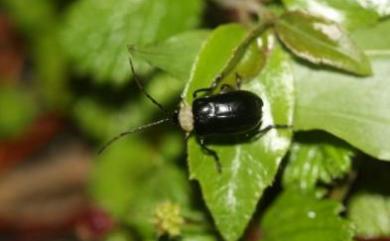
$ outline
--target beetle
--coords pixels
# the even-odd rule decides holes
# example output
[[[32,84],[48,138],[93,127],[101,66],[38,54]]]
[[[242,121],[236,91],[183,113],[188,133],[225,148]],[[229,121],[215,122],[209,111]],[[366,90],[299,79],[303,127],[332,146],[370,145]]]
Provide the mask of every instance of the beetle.
[[[205,141],[210,138],[221,137],[231,137],[243,135],[249,137],[255,137],[257,139],[272,129],[277,128],[289,128],[289,125],[269,125],[261,129],[263,113],[263,102],[261,98],[252,92],[244,90],[230,90],[232,91],[196,98],[195,97],[191,106],[183,100],[178,111],[177,120],[181,128],[186,132],[188,137],[190,134],[194,134],[205,153],[211,155],[215,159],[219,173],[221,170],[221,166],[217,152],[206,146]]]
[[[169,117],[139,127],[132,130],[121,133],[109,141],[100,149],[99,153],[101,153],[116,140],[122,137],[142,130],[154,126],[170,121],[177,123],[186,134],[186,140],[192,135],[195,135],[198,142],[205,153],[212,156],[216,162],[218,171],[221,172],[221,166],[218,155],[215,150],[211,149],[205,144],[205,140],[215,137],[235,136],[240,135],[260,137],[273,128],[289,128],[289,125],[269,125],[261,129],[263,113],[263,101],[259,96],[249,91],[239,89],[241,81],[237,81],[237,89],[227,84],[222,85],[220,94],[210,94],[218,84],[222,77],[217,78],[209,88],[204,88],[196,90],[193,94],[194,100],[191,105],[184,100],[182,100],[179,107],[173,114],[168,111],[146,91],[135,71],[131,58],[129,58],[130,67],[137,85],[147,98]],[[203,96],[198,98],[198,94],[203,92],[207,93]],[[237,80],[241,80],[237,74]]]

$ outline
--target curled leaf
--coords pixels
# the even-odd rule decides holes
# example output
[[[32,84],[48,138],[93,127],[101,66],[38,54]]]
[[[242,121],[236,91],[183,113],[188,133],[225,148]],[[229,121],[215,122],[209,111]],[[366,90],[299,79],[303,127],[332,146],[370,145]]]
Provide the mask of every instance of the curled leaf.
[[[288,12],[281,17],[277,22],[275,26],[276,31],[280,39],[285,45],[290,50],[299,57],[316,64],[325,64],[343,70],[360,75],[371,75],[371,67],[370,62],[362,50],[358,47],[344,30],[335,22],[296,11],[297,12]]]

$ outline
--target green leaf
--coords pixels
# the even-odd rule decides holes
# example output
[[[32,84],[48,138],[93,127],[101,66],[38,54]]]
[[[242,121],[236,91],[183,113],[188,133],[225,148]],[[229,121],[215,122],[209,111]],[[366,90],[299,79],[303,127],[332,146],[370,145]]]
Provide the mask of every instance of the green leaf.
[[[365,237],[369,238],[388,237],[390,236],[390,177],[390,166],[388,162],[376,162],[372,160],[374,159],[367,157],[359,158],[359,162],[356,163],[357,177],[353,187],[353,191],[348,200],[348,211],[347,215],[355,224],[358,236],[363,238]]]
[[[27,90],[21,88],[1,87],[0,90],[0,108],[1,112],[0,117],[0,137],[5,137],[18,135],[34,118],[37,115],[38,109],[37,105],[31,95]]]
[[[163,159],[160,153],[144,142],[140,138],[132,137],[119,141],[100,156],[95,166],[92,177],[91,186],[91,192],[98,203],[108,210],[119,219],[135,227],[142,235],[146,239],[152,239],[155,235],[152,221],[154,209],[157,204],[161,202],[168,201],[180,205],[183,210],[189,208],[191,194],[188,180],[183,172],[174,165],[171,160]]]
[[[196,90],[200,88],[208,87],[211,83],[218,75],[223,68],[227,63],[235,48],[245,37],[246,31],[242,26],[235,24],[231,24],[229,25],[225,25],[218,28],[210,34],[208,38],[203,45],[201,50],[197,57],[192,69],[189,81],[184,90],[182,95],[190,104],[192,101],[192,93]],[[227,38],[226,35],[230,31],[231,33]],[[202,59],[207,59],[207,61],[202,61]]]
[[[357,0],[358,3],[363,7],[370,10],[374,11],[380,15],[378,16],[385,17],[390,15],[390,1],[382,0]]]
[[[282,42],[296,55],[306,60],[316,64],[323,64],[361,75],[367,75],[371,74],[371,69],[369,60],[361,50],[355,44],[350,38],[347,33],[334,22],[321,18],[308,15],[301,12],[288,12],[281,17],[277,22],[275,27],[278,35]]]
[[[338,216],[342,209],[342,205],[334,201],[328,200],[320,200],[316,198],[314,194],[309,192],[305,194],[291,190],[282,193],[266,212],[261,223],[262,235],[262,240],[267,241],[352,241],[353,233],[352,225],[347,221]]]
[[[380,194],[370,193],[360,193],[353,196],[349,203],[348,217],[349,217],[356,227],[357,233],[359,237],[386,237],[390,236],[390,195],[385,196]]]
[[[237,240],[242,234],[265,188],[272,183],[281,159],[285,154],[290,142],[291,132],[287,130],[272,130],[260,139],[252,142],[227,145],[212,144],[209,148],[216,149],[222,164],[222,173],[218,172],[213,158],[203,153],[195,138],[190,138],[188,144],[188,158],[191,178],[196,179],[200,182],[203,196],[218,228],[226,240]],[[293,100],[293,85],[291,69],[288,62],[288,58],[278,46],[271,52],[266,65],[260,75],[243,87],[261,96],[265,104],[263,112],[264,118],[263,126],[271,124],[290,124],[292,120]],[[229,60],[233,52],[246,36],[246,31],[238,25],[226,25],[216,29],[209,37],[200,53],[194,66],[190,81],[184,92],[185,99],[189,104],[192,100],[192,91],[210,85]]]
[[[129,44],[144,44],[162,40],[170,36],[194,27],[199,23],[202,1],[198,0],[187,1],[177,0],[118,0],[114,1],[98,0],[81,0],[76,2],[70,10],[68,14],[66,23],[62,38],[64,47],[76,63],[77,68],[84,73],[92,74],[99,82],[108,81],[118,84],[122,84],[130,77],[130,71],[126,49]]]
[[[390,160],[390,113],[389,109],[390,97],[388,94],[390,91],[390,81],[389,56],[373,56],[372,61],[375,75],[364,79],[324,70],[314,70],[302,65],[295,64],[297,101],[294,127],[298,130],[305,130],[320,129],[325,130],[333,134],[365,152],[380,159]]]
[[[357,42],[363,42],[373,65],[374,76],[365,78],[361,78],[325,70],[321,70],[315,69],[299,64],[294,65],[296,83],[297,101],[294,127],[298,130],[305,130],[320,129],[325,130],[348,142],[352,145],[369,154],[383,160],[390,160],[390,112],[388,107],[390,102],[390,97],[388,94],[390,91],[390,69],[388,68],[390,61],[390,43],[385,36],[390,35],[390,28],[382,28],[379,27],[365,30],[365,34],[361,33],[357,36],[371,36],[372,40],[371,46],[366,39],[360,39],[356,38]],[[389,20],[381,24],[388,26]],[[377,45],[380,49],[375,49]]]
[[[389,55],[387,51],[390,51],[390,20],[386,20],[381,22],[378,24],[372,27],[364,29],[360,29],[352,33],[351,36],[361,48],[365,50],[365,52],[372,55],[378,54]]]
[[[153,166],[156,165],[155,160],[152,161],[152,156],[150,151],[146,144],[141,141],[137,141],[130,137],[120,141],[114,145],[99,157],[92,173],[91,188],[92,195],[101,205],[117,217],[126,218],[128,209],[131,208],[130,204],[135,201],[137,189],[130,187],[135,187],[137,180],[141,178],[143,174],[154,169]]]
[[[314,190],[318,181],[320,182],[329,184],[337,178],[343,177],[351,169],[351,162],[352,152],[350,148],[338,139],[323,135],[317,132],[315,132],[310,135],[301,135],[298,141],[294,142],[290,151],[289,162],[287,167],[283,176],[283,183],[285,187],[296,186],[303,190]]]
[[[129,206],[126,219],[128,223],[134,226],[145,238],[149,238],[149,240],[153,240],[156,235],[153,219],[157,205],[168,201],[180,207],[181,215],[191,208],[191,203],[190,199],[191,197],[190,184],[184,172],[175,166],[171,165],[161,165],[152,170],[145,171],[144,175],[149,175],[148,177],[138,181],[133,188],[136,190],[136,197],[133,203],[128,203]],[[164,160],[160,160],[166,162],[170,160]]]
[[[129,49],[130,54],[135,56],[137,58],[145,60],[151,64],[167,72],[173,76],[181,80],[186,80],[189,78],[191,67],[200,48],[203,42],[206,38],[209,32],[205,30],[195,30],[193,31],[187,32],[176,35],[160,43],[154,44],[130,46]]]
[[[376,23],[378,19],[378,15],[375,10],[376,7],[379,11],[380,5],[386,5],[385,1],[371,0],[283,0],[283,2],[288,9],[292,11],[298,10],[307,12],[314,15],[332,20],[340,24],[349,29],[356,29],[372,25]]]

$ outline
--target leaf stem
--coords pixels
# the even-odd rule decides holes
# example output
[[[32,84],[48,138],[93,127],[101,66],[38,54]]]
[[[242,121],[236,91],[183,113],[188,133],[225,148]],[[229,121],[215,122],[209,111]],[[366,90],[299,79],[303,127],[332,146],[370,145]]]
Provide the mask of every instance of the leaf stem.
[[[267,30],[271,27],[272,27],[275,22],[276,18],[275,16],[271,14],[267,14],[267,17],[263,18],[261,22],[249,32],[249,33],[242,41],[234,51],[231,58],[229,59],[227,63],[222,70],[215,81],[216,83],[218,83],[213,86],[214,90],[217,89],[217,88],[219,84],[224,78],[230,74],[230,73],[236,66],[242,58],[246,52],[248,48],[253,42],[253,41],[261,35]]]

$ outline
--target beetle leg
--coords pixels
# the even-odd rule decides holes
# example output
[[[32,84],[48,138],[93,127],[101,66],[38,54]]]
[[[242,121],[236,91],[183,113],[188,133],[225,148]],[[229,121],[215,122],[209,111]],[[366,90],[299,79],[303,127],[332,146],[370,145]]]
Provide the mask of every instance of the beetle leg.
[[[224,76],[221,74],[222,75],[218,75],[211,85],[210,87],[211,89],[215,89],[220,83],[222,80]]]
[[[207,155],[211,155],[214,159],[215,160],[218,173],[221,173],[222,171],[222,166],[219,159],[218,155],[216,151],[206,146],[205,142],[204,144],[204,139],[200,138],[198,138],[199,143],[202,148],[202,152],[203,150]]]
[[[194,99],[197,98],[200,93],[206,93],[207,96],[213,89],[212,87],[209,88],[204,88],[198,89],[193,92],[193,97]]]
[[[206,96],[208,95],[218,86],[222,79],[222,75],[219,75],[212,83],[210,86],[211,87],[206,88],[202,88],[194,91],[193,94],[193,98],[197,98],[198,94],[204,92],[206,92]]]
[[[242,82],[243,82],[242,78],[240,74],[237,73],[235,74],[236,78],[236,87],[237,89],[241,89]]]
[[[185,142],[187,142],[191,136],[192,136],[193,132],[188,132],[186,133],[185,134]]]
[[[258,130],[254,137],[254,139],[258,139],[265,135],[267,133],[272,129],[285,129],[292,128],[292,126],[290,125],[269,125],[265,127],[266,128],[260,129]]]

